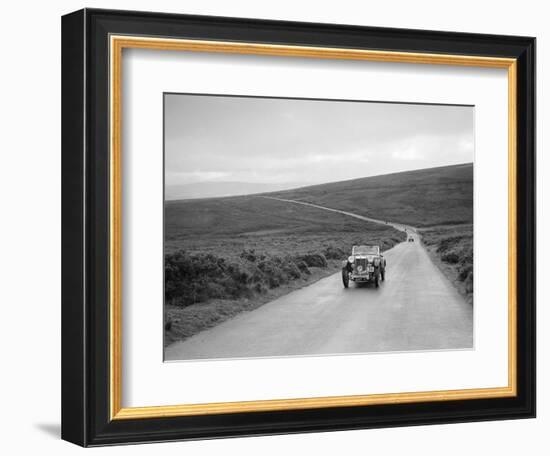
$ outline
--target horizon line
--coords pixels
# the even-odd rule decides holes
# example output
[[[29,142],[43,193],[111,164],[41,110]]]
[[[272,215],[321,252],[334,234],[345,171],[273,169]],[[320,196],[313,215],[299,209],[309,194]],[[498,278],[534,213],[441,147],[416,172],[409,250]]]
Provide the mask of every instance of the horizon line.
[[[182,185],[204,184],[227,183],[231,183],[254,184],[261,185],[261,182],[231,181],[205,181],[186,184],[182,184],[164,185],[164,202],[185,201],[205,199],[224,198],[229,198],[243,196],[261,195],[308,188],[318,186],[345,182],[349,182],[362,179],[373,178],[398,174],[410,173],[427,170],[451,167],[456,167],[475,164],[472,161],[449,165],[442,165],[433,167],[410,169],[412,170],[397,171],[384,174],[379,174],[368,176],[358,177],[347,179],[310,184],[293,187],[281,190],[276,190],[264,192],[239,194],[222,196],[210,196],[190,198],[184,198],[166,199],[166,188],[171,186]],[[279,185],[276,183],[272,183],[272,185]]]

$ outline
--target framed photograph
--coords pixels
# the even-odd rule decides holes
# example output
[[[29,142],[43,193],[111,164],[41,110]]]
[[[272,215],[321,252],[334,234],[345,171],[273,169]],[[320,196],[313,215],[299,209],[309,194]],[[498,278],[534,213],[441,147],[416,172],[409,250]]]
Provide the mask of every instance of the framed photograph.
[[[535,38],[87,9],[62,17],[62,438],[83,446],[535,417]]]

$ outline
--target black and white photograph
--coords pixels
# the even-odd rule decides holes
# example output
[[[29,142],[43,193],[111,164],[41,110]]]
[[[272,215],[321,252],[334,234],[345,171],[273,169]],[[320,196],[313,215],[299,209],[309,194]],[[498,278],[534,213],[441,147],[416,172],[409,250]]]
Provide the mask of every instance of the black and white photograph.
[[[378,2],[168,0],[62,0],[58,2],[7,2],[3,5],[2,140],[2,287],[2,455],[74,456],[89,448],[93,456],[191,455],[196,456],[363,456],[367,453],[411,456],[548,455],[550,396],[543,385],[550,383],[550,332],[543,329],[550,316],[550,209],[550,160],[542,141],[550,117],[550,90],[540,90],[550,75],[550,30],[546,3],[532,0],[514,3],[468,1],[453,5],[434,0]]]
[[[164,93],[164,361],[209,360],[447,350],[473,350],[474,318],[473,180],[475,161],[474,126],[475,106],[466,105],[423,104],[359,100],[306,99],[174,93]]]

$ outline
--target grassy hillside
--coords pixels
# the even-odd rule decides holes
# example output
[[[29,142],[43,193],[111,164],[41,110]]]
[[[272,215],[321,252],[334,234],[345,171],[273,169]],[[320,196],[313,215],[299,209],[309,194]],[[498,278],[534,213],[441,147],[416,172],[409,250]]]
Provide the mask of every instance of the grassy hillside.
[[[393,238],[400,239],[400,233],[392,228],[351,218],[340,214],[303,206],[252,196],[166,202],[165,207],[165,251],[168,253],[183,249],[189,252],[221,254],[225,256],[238,257],[244,249],[253,249],[261,253],[281,255],[317,252],[332,246],[342,248],[347,252],[354,242],[383,242]]]
[[[269,195],[303,201],[358,213],[366,216],[414,225],[419,227],[471,223],[473,219],[473,164],[466,164],[418,170],[331,183],[274,193]]]

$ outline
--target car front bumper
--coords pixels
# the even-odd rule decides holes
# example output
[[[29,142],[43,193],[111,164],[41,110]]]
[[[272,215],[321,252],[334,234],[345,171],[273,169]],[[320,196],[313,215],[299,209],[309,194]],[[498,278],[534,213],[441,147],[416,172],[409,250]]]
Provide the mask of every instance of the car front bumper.
[[[351,273],[349,277],[351,281],[360,282],[364,282],[372,280],[374,277],[374,273],[358,274]]]

